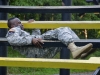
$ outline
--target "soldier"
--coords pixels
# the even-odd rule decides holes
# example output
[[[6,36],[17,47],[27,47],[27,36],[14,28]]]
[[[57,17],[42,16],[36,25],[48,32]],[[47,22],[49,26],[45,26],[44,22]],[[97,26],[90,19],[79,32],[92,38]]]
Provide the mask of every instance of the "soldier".
[[[92,44],[90,43],[84,46],[79,47],[74,44],[74,40],[77,39],[79,40],[78,36],[68,27],[63,27],[57,28],[53,30],[50,30],[42,34],[41,33],[39,29],[36,29],[32,30],[32,34],[31,36],[28,32],[24,31],[24,28],[19,18],[15,17],[13,18],[8,19],[8,24],[7,22],[9,29],[9,30],[6,36],[7,39],[11,46],[12,44],[13,48],[13,49],[18,50],[22,55],[26,55],[28,57],[47,58],[51,58],[55,56],[55,54],[61,50],[61,47],[50,47],[46,48],[45,46],[45,48],[41,46],[43,45],[40,44],[44,44],[42,40],[45,39],[43,40],[48,39],[57,39],[66,45],[66,48],[68,45],[68,49],[72,52],[71,53],[74,59],[78,58],[82,56],[82,54],[87,53],[91,50],[92,46]],[[31,45],[33,44],[36,46],[34,47],[26,47],[22,45]]]

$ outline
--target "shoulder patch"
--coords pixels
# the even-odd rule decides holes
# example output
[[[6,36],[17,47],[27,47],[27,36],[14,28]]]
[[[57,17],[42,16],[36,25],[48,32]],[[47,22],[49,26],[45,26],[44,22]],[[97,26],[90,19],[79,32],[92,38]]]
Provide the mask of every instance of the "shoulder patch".
[[[8,36],[12,36],[15,32],[13,31],[9,31],[8,34]]]

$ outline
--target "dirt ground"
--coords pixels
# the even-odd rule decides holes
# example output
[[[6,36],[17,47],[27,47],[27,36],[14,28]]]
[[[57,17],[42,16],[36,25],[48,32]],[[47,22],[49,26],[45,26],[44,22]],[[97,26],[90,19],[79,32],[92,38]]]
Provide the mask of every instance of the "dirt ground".
[[[79,73],[69,74],[72,75],[93,75],[94,72],[87,72],[83,73]],[[60,75],[58,74],[53,74],[56,75]]]

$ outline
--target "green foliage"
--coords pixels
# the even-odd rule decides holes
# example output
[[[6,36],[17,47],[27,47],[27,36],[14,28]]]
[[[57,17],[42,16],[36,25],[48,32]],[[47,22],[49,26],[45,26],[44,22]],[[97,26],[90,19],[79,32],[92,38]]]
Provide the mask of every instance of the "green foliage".
[[[91,13],[73,13],[72,16],[72,20],[77,21],[99,21],[100,19],[100,14],[98,13],[99,14]],[[93,39],[100,38],[100,32],[99,34],[100,31],[96,29],[97,30],[93,29],[89,29],[91,30],[87,30],[88,35],[88,39],[89,38]],[[82,5],[80,6],[84,5],[82,6],[89,5],[93,5],[93,2],[87,3],[86,0],[73,0],[72,6],[73,5],[78,6]],[[85,38],[84,30],[83,29],[81,30],[74,30],[76,33],[76,35],[77,33],[80,38]],[[80,16],[78,15],[83,14]],[[82,16],[84,17],[81,17]]]
[[[9,0],[9,4],[11,5],[22,6],[42,6],[47,4],[48,6],[48,4],[54,6],[61,4],[61,0]]]
[[[9,5],[20,6],[57,6],[61,5],[61,0],[9,0]],[[59,19],[59,14],[52,15],[54,14],[50,13],[40,13],[42,14],[38,13],[27,13],[29,14],[25,13],[23,14],[21,13],[13,13],[13,14],[8,17],[10,17],[14,16],[18,17],[22,20],[27,20],[31,18],[36,19],[34,20],[57,20],[58,17],[58,21]],[[55,19],[55,18],[56,18],[56,19]]]
[[[57,13],[53,14],[55,13],[13,13],[9,14],[9,17],[15,17],[15,16],[21,19],[22,20],[26,20],[33,19],[37,21],[39,20],[40,21],[46,21],[57,20],[57,21],[61,20],[61,14]],[[62,0],[9,0],[9,5],[20,6],[58,6],[62,4],[61,1]],[[42,30],[41,29],[42,33],[47,30]]]

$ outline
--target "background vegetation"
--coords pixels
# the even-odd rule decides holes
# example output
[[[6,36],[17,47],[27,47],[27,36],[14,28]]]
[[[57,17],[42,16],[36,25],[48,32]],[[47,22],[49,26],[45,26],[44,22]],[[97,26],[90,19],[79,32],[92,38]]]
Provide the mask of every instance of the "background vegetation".
[[[11,18],[9,17],[14,17],[14,16],[18,17],[22,20],[36,19],[34,20],[38,21],[60,21],[61,19],[61,13],[23,13],[25,14],[21,13],[9,13],[8,17]],[[8,73],[12,74],[16,74],[29,75],[27,74],[32,75],[48,75],[52,74],[59,73],[59,69],[47,69],[41,68],[43,69],[37,68],[19,68],[21,67],[16,68],[12,67],[8,67]],[[9,5],[20,6],[61,6],[62,4],[62,0],[9,0]],[[90,21],[89,20],[91,21],[94,20],[92,21],[96,20],[100,20],[100,14],[98,13],[99,14],[91,13],[72,13],[71,18],[72,21],[88,21],[86,20]],[[100,30],[91,29],[89,30],[83,29],[77,30],[78,29],[74,30],[76,33],[80,38],[84,38],[88,39],[97,38],[99,39],[100,37]],[[72,0],[72,5],[76,6],[82,5],[86,6],[84,5],[95,5],[92,2],[88,3],[87,4],[86,0]],[[17,52],[16,52],[9,47],[8,52],[8,56],[11,57],[26,57],[21,55]],[[95,52],[86,58],[87,59],[91,56],[100,56],[100,52],[97,48],[96,52]],[[71,72],[83,72],[87,70],[85,70],[71,70]],[[59,58],[59,52],[55,57],[55,58]],[[47,30],[41,30],[43,32]]]

